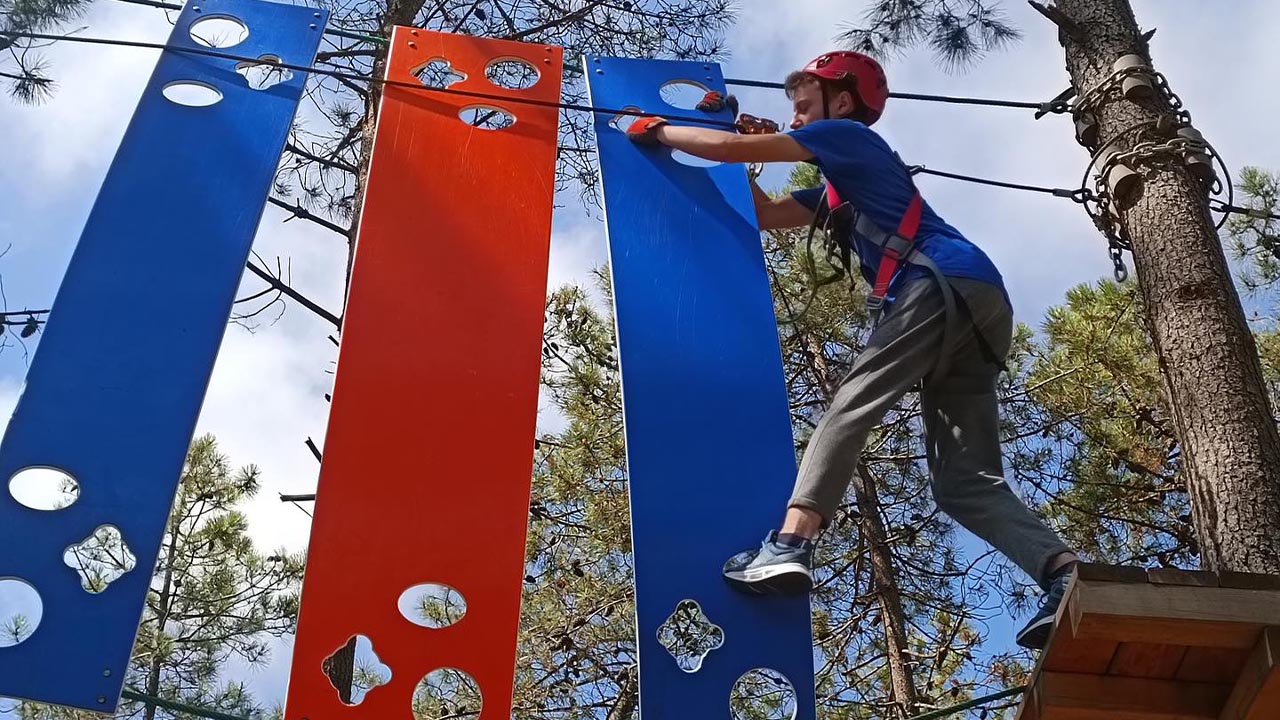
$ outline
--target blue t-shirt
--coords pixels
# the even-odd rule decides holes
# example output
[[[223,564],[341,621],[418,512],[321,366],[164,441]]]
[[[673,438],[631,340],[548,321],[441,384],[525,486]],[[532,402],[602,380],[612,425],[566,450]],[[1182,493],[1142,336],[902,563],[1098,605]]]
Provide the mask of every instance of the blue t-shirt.
[[[814,161],[828,182],[832,183],[842,200],[850,203],[876,225],[888,232],[896,231],[913,194],[913,185],[908,171],[882,137],[862,123],[850,120],[819,120],[790,132],[792,137],[814,155]],[[925,202],[915,247],[933,261],[944,275],[986,282],[1003,288],[1003,280],[998,270],[985,253],[937,215]],[[881,258],[881,249],[855,231],[854,248],[859,257],[863,276],[872,284]],[[824,186],[794,191],[791,195],[803,205],[815,211],[826,203]],[[889,301],[906,280],[931,276],[928,269],[907,263],[901,267],[891,285]]]

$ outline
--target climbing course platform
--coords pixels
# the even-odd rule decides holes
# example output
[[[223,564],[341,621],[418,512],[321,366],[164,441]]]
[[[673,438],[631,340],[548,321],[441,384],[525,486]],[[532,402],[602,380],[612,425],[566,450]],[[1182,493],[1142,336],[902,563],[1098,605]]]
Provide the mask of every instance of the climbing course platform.
[[[1056,627],[1037,664],[1017,715],[1018,720],[1280,720],[1280,576],[1123,567],[1082,564],[1074,577],[1056,621]]]

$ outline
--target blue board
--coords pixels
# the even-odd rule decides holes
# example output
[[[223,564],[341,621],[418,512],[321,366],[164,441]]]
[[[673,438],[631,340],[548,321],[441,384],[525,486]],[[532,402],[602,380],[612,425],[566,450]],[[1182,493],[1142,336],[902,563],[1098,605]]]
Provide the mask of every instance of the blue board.
[[[17,406],[0,448],[0,578],[19,578],[37,590],[43,603],[43,617],[29,640],[0,649],[0,695],[108,712],[116,707],[176,487],[242,272],[303,87],[303,74],[264,90],[252,89],[234,61],[165,50],[160,57],[103,184],[59,290]],[[172,47],[199,47],[188,30],[199,19],[220,14],[237,18],[249,29],[248,38],[222,52],[253,58],[271,54],[290,64],[311,65],[328,16],[312,8],[246,0],[196,0],[181,11],[169,42]],[[82,590],[80,575],[64,562],[64,552],[105,525],[116,527],[137,559],[135,567],[97,594]],[[79,500],[63,510],[39,511],[20,505],[7,489],[14,474],[31,467],[54,467],[69,473],[80,485]],[[202,107],[180,105],[164,96],[166,85],[190,80],[221,92],[221,101]]]
[[[733,553],[756,545],[781,521],[797,469],[776,322],[745,166],[691,167],[676,161],[667,148],[639,149],[609,123],[614,118],[597,113],[596,124],[619,338],[637,586],[641,704],[643,720],[716,720],[730,717],[729,696],[734,683],[748,670],[765,667],[785,675],[797,693],[796,719],[814,719],[813,656],[808,598],[745,597],[731,590],[720,577],[722,565]],[[660,87],[681,79],[724,92],[720,68],[714,64],[588,57],[585,61],[592,105],[618,109],[634,107],[657,114],[699,115],[697,111],[666,106]],[[686,673],[658,640],[658,629],[684,599],[696,600],[711,623],[723,629],[724,645],[709,652],[698,670]],[[715,119],[731,120],[727,110]]]

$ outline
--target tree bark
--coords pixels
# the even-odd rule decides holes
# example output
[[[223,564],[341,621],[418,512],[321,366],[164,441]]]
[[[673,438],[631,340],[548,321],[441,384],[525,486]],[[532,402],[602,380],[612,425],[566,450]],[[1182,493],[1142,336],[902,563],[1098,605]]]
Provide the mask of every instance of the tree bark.
[[[893,559],[886,539],[887,535],[881,515],[875,477],[864,463],[858,463],[857,475],[852,482],[861,512],[860,525],[870,558],[873,588],[880,611],[884,632],[889,673],[896,717],[905,719],[915,714],[918,701],[912,669],[909,660],[906,632],[906,623]]]
[[[1132,241],[1134,259],[1146,310],[1146,321],[1171,400],[1183,454],[1183,472],[1190,494],[1203,565],[1212,570],[1276,572],[1280,564],[1280,440],[1266,390],[1254,337],[1248,326],[1208,206],[1206,191],[1181,163],[1144,163],[1134,168],[1146,178],[1132,205],[1121,209],[1122,223]],[[1129,0],[1058,0],[1060,39],[1066,51],[1067,68],[1079,97],[1112,74],[1114,62],[1123,55],[1136,54],[1149,59],[1147,43],[1141,36]],[[1129,130],[1139,123],[1156,121],[1163,109],[1159,99],[1133,102],[1113,95],[1099,103],[1096,110],[1102,142],[1126,133],[1112,145],[1121,152],[1132,149],[1138,132]]]
[[[875,477],[865,463],[859,462],[856,474],[851,483],[860,512],[859,525],[870,559],[873,592],[880,609],[885,641],[894,718],[907,718],[915,714],[918,700],[912,667],[909,663],[905,613],[902,606],[898,580],[881,512]],[[820,384],[824,408],[828,406],[838,386],[838,378],[832,370],[822,343],[812,336],[800,341],[807,349],[815,380]]]
[[[633,717],[639,698],[639,692],[637,670],[633,665],[624,671],[618,694],[613,707],[609,710],[606,720],[629,720]]]
[[[374,81],[369,86],[366,102],[366,109],[360,132],[361,144],[359,160],[356,170],[356,188],[352,206],[352,217],[348,257],[344,286],[342,314],[344,319],[356,247],[356,241],[371,161],[373,144],[384,86]],[[389,0],[383,24],[383,35],[389,38],[395,25],[411,25],[427,0]],[[389,45],[379,47],[376,52],[372,73],[373,78],[384,78]]]

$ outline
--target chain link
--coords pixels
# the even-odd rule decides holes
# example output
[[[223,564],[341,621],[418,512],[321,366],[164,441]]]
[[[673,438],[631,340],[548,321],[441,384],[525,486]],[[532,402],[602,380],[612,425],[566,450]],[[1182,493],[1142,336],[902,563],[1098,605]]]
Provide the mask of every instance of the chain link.
[[[1114,244],[1110,246],[1110,254],[1113,265],[1113,273],[1117,283],[1122,283],[1126,282],[1129,276],[1127,267],[1123,259],[1122,248]]]

